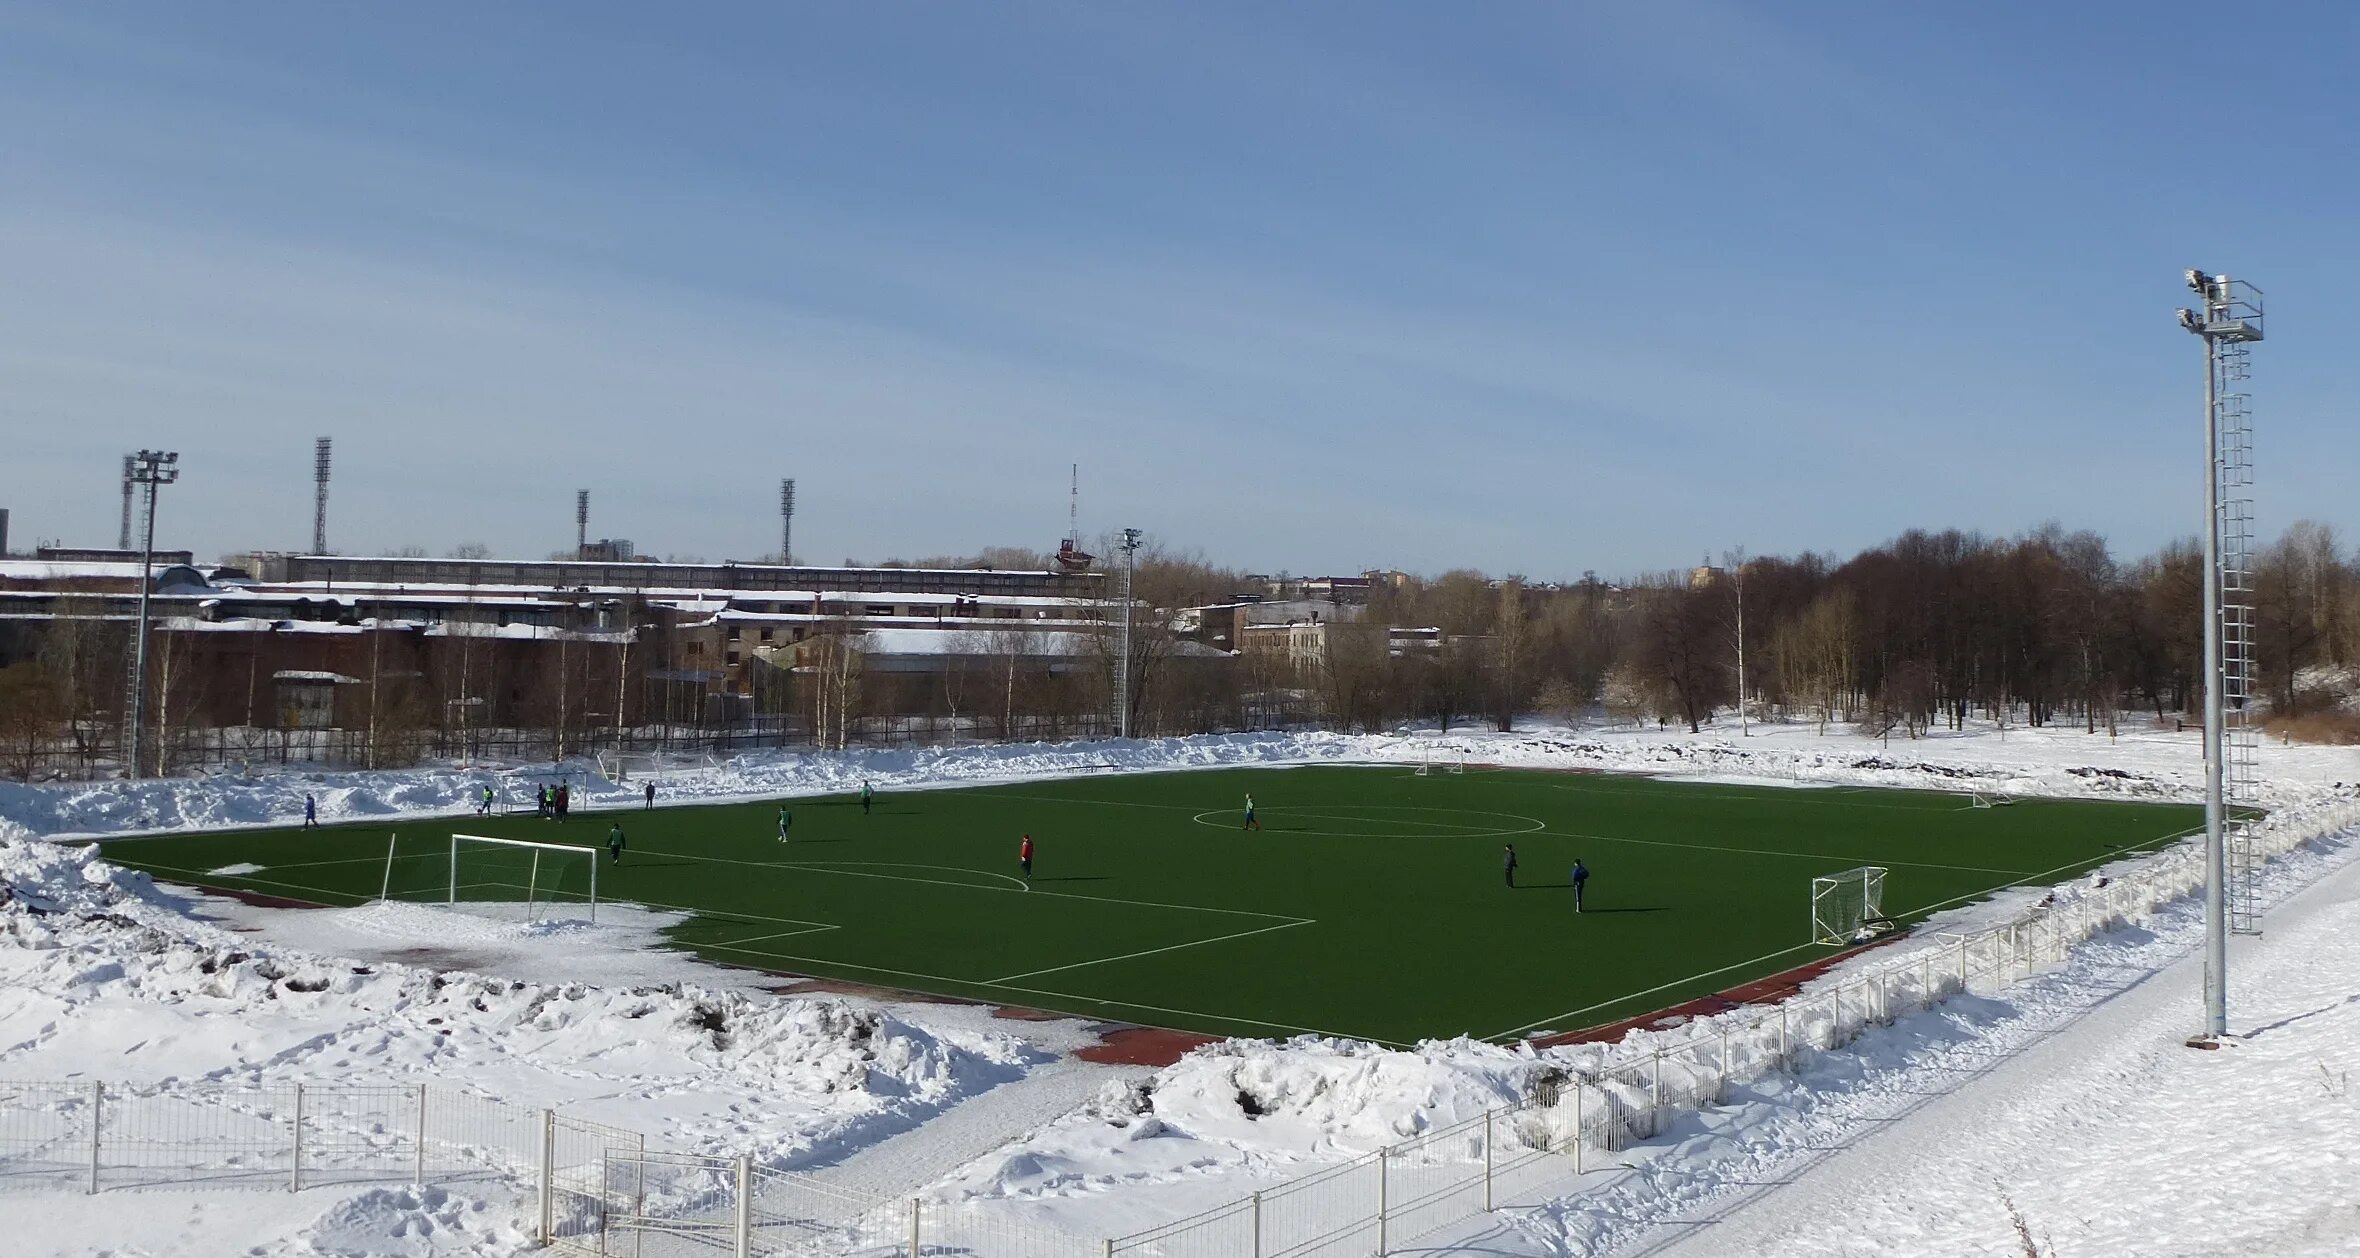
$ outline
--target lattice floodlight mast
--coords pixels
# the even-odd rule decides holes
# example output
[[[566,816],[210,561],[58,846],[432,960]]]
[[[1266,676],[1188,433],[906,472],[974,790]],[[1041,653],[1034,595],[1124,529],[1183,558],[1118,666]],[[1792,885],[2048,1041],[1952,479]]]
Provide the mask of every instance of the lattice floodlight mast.
[[[142,449],[127,460],[127,482],[146,486],[142,538],[142,568],[127,699],[128,727],[125,740],[126,776],[137,778],[142,772],[144,760],[145,665],[148,651],[150,594],[154,584],[152,562],[157,497],[160,487],[177,481],[177,453]]]
[[[1124,528],[1119,545],[1126,557],[1120,599],[1122,615],[1115,683],[1117,737],[1128,738],[1131,732],[1131,688],[1133,619],[1135,613],[1133,598],[1136,553],[1143,532],[1136,528]]]
[[[2252,800],[2254,728],[2249,724],[2254,643],[2251,418],[2249,399],[2240,386],[2249,378],[2249,346],[2264,339],[2263,293],[2255,285],[2192,268],[2184,273],[2188,288],[2200,298],[2200,308],[2178,310],[2180,326],[2204,340],[2206,352],[2205,413],[2203,646],[2205,772],[2206,776],[2205,1041],[2226,1035],[2226,937],[2231,931],[2259,933],[2258,864],[2248,819],[2230,820],[2231,799]]]
[[[1814,878],[1812,882],[1811,919],[1813,943],[1838,945],[1858,942],[1866,926],[1886,920],[1882,906],[1882,888],[1887,871],[1884,867],[1864,866]]]
[[[580,560],[588,557],[587,539],[590,492],[588,489],[578,489],[577,494],[577,540],[576,559]]]

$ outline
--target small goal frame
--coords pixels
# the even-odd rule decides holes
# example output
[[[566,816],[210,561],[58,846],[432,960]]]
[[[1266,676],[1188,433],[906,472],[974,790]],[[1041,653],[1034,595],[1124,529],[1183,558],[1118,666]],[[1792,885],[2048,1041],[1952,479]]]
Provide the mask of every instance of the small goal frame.
[[[1970,807],[1976,809],[1985,809],[2013,805],[2018,801],[2015,796],[1995,791],[1977,789],[1970,792]]]
[[[538,875],[541,852],[548,851],[587,858],[589,872],[588,922],[595,925],[598,905],[598,849],[594,847],[458,833],[454,831],[449,839],[445,906],[455,909],[458,903],[460,843],[466,842],[533,850],[533,859],[528,874],[526,905],[529,912],[541,902],[538,896]],[[389,901],[393,867],[397,857],[398,834],[390,837],[379,901]]]
[[[1811,928],[1813,944],[1842,945],[1857,942],[1864,928],[1891,925],[1883,910],[1882,897],[1887,868],[1877,866],[1862,866],[1812,878],[1811,894]]]

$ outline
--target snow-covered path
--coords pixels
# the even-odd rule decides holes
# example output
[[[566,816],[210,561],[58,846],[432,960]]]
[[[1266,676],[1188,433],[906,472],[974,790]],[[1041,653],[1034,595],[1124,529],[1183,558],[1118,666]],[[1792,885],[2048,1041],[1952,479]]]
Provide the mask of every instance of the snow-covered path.
[[[2135,1255],[2260,1254],[2294,1256],[2360,1253],[2360,1093],[2352,1092],[2351,1073],[2360,1063],[2360,864],[2349,864],[2273,913],[2267,936],[2232,948],[2234,1040],[2218,1052],[2191,1051],[2183,1042],[2198,1017],[2201,958],[2187,954],[2145,977],[2135,954],[2108,961],[2126,981],[2083,1017],[2061,1008],[2023,1052],[1998,1043],[1940,1056],[1937,1090],[1904,1107],[1907,1121],[1861,1124],[1769,1172],[1753,1185],[1620,1252],[1675,1258],[1733,1254],[1810,1256],[2023,1252],[2010,1203],[2046,1253]]]

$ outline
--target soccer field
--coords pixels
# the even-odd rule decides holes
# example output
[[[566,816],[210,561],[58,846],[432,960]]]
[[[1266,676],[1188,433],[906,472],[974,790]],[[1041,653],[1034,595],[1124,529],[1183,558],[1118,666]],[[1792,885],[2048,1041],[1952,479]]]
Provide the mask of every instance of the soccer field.
[[[1965,795],[1868,789],[1794,789],[1514,771],[1415,776],[1405,767],[1306,767],[1096,777],[878,795],[872,814],[848,797],[793,800],[792,841],[776,841],[777,802],[578,813],[565,824],[526,816],[182,835],[105,843],[108,859],[171,880],[340,906],[378,896],[391,832],[400,832],[396,898],[442,898],[452,832],[597,846],[617,820],[629,835],[623,861],[599,868],[598,897],[693,913],[669,933],[678,946],[717,962],[1207,1033],[1273,1037],[1311,1031],[1399,1044],[1460,1033],[1492,1039],[1597,1026],[1802,965],[1836,950],[1810,944],[1810,879],[1863,864],[1886,866],[1885,910],[1904,923],[2016,883],[2047,883],[2195,829],[2201,811],[2181,805],[2044,800],[1976,810]],[[462,867],[461,899],[520,900],[530,851],[471,848]],[[586,890],[582,859],[550,857],[534,880]],[[1591,870],[1585,913],[1575,915],[1567,870],[1578,856]],[[1030,886],[1018,874],[1018,839],[1029,832],[1037,847]],[[1503,885],[1504,845],[1521,858],[1516,888]],[[1247,794],[1258,802],[1262,830],[1240,830]]]

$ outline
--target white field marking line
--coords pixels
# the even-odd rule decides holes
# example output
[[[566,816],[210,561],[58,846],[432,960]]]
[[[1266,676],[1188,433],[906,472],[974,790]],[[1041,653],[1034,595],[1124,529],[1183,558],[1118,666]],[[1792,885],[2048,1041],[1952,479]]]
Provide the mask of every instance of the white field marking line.
[[[1813,802],[1830,806],[1922,813],[1942,813],[1957,810],[1953,808],[1871,803],[1820,798],[1825,795],[1842,792],[1802,790],[1780,787],[1761,787],[1759,795],[1710,790],[1701,785],[1684,785],[1676,778],[1647,778],[1680,787],[1690,798],[1709,798],[1751,803],[1778,800],[1800,804]],[[1550,789],[1571,792],[1629,797],[1645,797],[1645,792],[1547,783]],[[1871,790],[1906,790],[1914,788],[1865,788]],[[1954,794],[1948,791],[1922,791],[1929,794]]]
[[[995,985],[1022,979],[1203,946],[1317,923],[1315,919],[1299,919],[1227,935],[1185,942],[1118,955],[1098,958],[1008,975],[989,981]]]
[[[1267,810],[1271,816],[1278,818],[1301,818],[1361,823],[1384,823],[1425,828],[1467,832],[1471,837],[1508,833],[1529,833],[1546,828],[1546,823],[1528,816],[1486,810],[1412,807],[1328,805],[1341,811],[1322,812],[1293,807]],[[1424,821],[1390,815],[1401,811],[1432,811],[1449,812],[1467,816],[1500,818],[1529,823],[1531,828],[1515,831],[1476,823],[1445,821]],[[1243,809],[1212,809],[1197,815],[1196,820],[1215,815],[1236,815],[1242,819]],[[1369,814],[1365,816],[1341,815],[1353,812]]]
[[[1552,833],[1580,839],[1681,849],[1713,851],[1753,856],[1839,861],[1855,859],[1855,856],[1775,849],[1759,849],[1663,840],[1650,840],[1581,832],[1556,831]],[[1997,868],[1887,859],[1878,862],[1887,867],[1924,868],[1955,871],[2002,874],[2014,878],[2040,876],[2035,873]]]
[[[1972,892],[1909,911],[1913,913],[1930,913],[1971,900],[2020,886],[2028,886],[2062,872],[2135,855],[2145,855],[2165,850],[2167,845],[2202,832],[2202,826],[2192,830],[2179,831],[2150,841],[2154,846],[2122,849],[2066,863],[2048,870],[2029,873],[2014,881],[1998,884],[1980,891]]]
[[[991,871],[928,864],[897,862],[850,861],[785,861],[778,864],[795,867],[825,870],[845,866],[863,866],[924,869],[997,878],[1023,889],[1030,890],[1017,876]],[[946,885],[969,885],[961,882]]]
[[[1502,813],[1496,815],[1533,823],[1525,829],[1487,829],[1453,830],[1445,833],[1428,835],[1358,831],[1325,831],[1315,830],[1299,832],[1309,837],[1388,839],[1486,839],[1496,837],[1511,837],[1547,831],[1546,823],[1533,818]],[[1217,822],[1207,819],[1218,817],[1242,817],[1242,809],[1217,810],[1201,813],[1190,820],[1210,828],[1233,830],[1243,827],[1229,825],[1226,820]],[[1385,819],[1329,817],[1325,819],[1347,822],[1374,823]],[[1304,816],[1312,814],[1287,813],[1280,816]],[[1278,834],[1297,833],[1281,830]]]
[[[1208,1013],[1020,986],[1000,981],[966,979],[825,959],[734,947],[730,945],[710,944],[701,947],[740,952],[777,961],[803,962],[813,965],[920,980],[953,987],[991,988],[1109,1008],[1141,1010],[1175,1014],[1212,1021],[1344,1038],[1360,1039],[1396,1047],[1405,1045],[1365,1035],[1350,1035],[1332,1030],[1233,1015]]]
[[[1667,982],[1651,988],[1621,994],[1611,998],[1500,1032],[1486,1038],[1493,1041],[1502,1040],[1551,1023],[1577,1017],[1591,1011],[1616,1005],[1641,997],[1735,970],[1755,966],[1796,952],[1816,949],[1822,945],[1803,944]]]
[[[1822,945],[1806,944],[1772,953],[1744,962],[1707,971],[1655,987],[1600,1002],[1487,1037],[1494,1040],[1503,1039],[1551,1022],[1621,1003],[1626,1000],[1722,973],[1728,970],[1753,965],[1792,953]],[[1934,912],[1950,906],[2012,888],[2065,870],[2092,863],[2087,859],[2059,866],[2054,869],[2025,875],[2022,880],[2004,883],[1907,911],[1913,914]],[[2159,844],[2190,836],[2194,831],[2183,831],[2154,840]],[[2101,859],[2117,859],[2120,853],[2111,853]],[[2154,851],[2160,848],[2150,848],[2143,851]]]
[[[773,870],[790,867],[810,868],[815,873],[947,886],[971,891],[1033,895],[1089,901],[1131,907],[1145,907],[1289,920],[1290,915],[1269,912],[1212,906],[1176,904],[1065,892],[1029,890],[846,870],[831,869],[815,866],[794,866],[790,863],[755,861],[649,848],[642,850],[652,855],[676,856],[691,860],[740,865]],[[974,874],[988,871],[965,870]]]
[[[356,893],[253,877],[248,875],[213,875],[206,871],[143,862],[139,864],[125,864],[123,867],[143,872],[187,875],[196,880],[215,878],[304,892],[316,895],[332,895],[342,899],[355,899],[355,905],[368,903],[371,897],[361,896],[356,897]],[[200,881],[192,884],[201,889],[205,886],[220,884]]]

